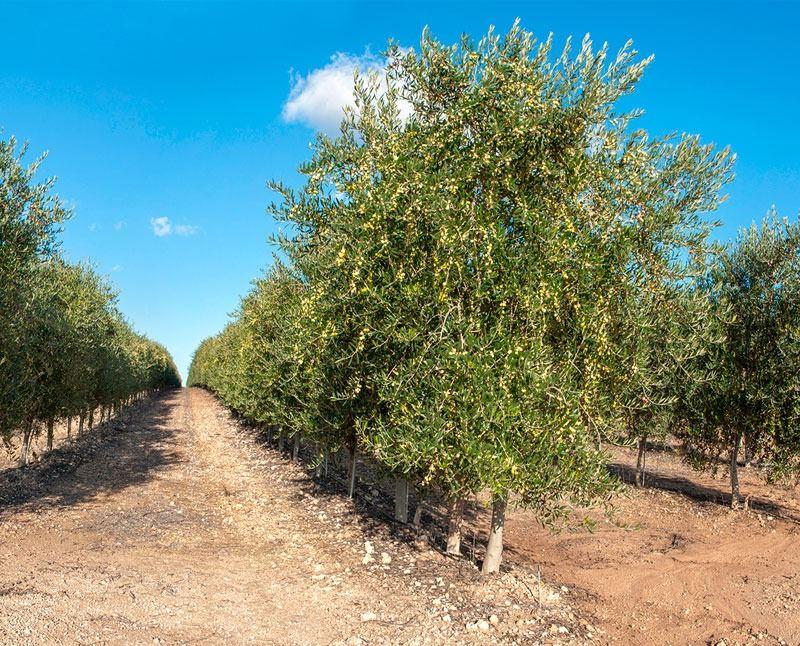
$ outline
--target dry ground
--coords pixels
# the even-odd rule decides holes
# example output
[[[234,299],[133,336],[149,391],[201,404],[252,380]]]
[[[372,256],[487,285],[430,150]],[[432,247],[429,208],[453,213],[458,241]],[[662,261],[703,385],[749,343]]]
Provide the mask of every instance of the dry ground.
[[[204,391],[183,389],[139,405],[127,418],[99,427],[24,471],[9,465],[0,472],[0,644],[124,644],[181,643],[226,644],[532,643],[579,643],[603,636],[578,619],[560,593],[538,583],[525,569],[483,582],[470,562],[449,559],[359,510],[343,496],[317,487],[304,469],[261,444]]]
[[[541,563],[545,577],[571,586],[585,616],[606,630],[608,641],[624,644],[800,644],[800,497],[796,488],[769,487],[760,482],[750,469],[742,469],[742,494],[750,497],[750,511],[729,510],[730,496],[725,472],[716,479],[690,470],[675,456],[667,452],[649,456],[649,486],[642,491],[630,487],[615,503],[611,518],[593,514],[597,524],[594,531],[552,533],[539,528],[529,513],[513,513],[507,525],[512,560]],[[632,481],[635,452],[616,450],[612,467]]]
[[[0,643],[259,643],[292,644],[453,643],[800,644],[800,497],[794,488],[767,487],[744,468],[741,489],[751,498],[749,511],[729,511],[726,480],[692,472],[668,451],[650,455],[648,488],[626,488],[610,517],[595,513],[596,529],[555,533],[541,528],[529,512],[512,511],[507,522],[507,561],[511,570],[487,583],[468,560],[448,560],[404,528],[380,519],[380,505],[391,503],[381,492],[354,505],[330,483],[315,483],[308,471],[266,446],[203,390],[181,390],[141,405],[126,418],[99,428],[28,469],[0,468]],[[622,448],[614,451],[612,468],[627,477],[636,456]],[[479,536],[488,524],[487,511],[473,507],[470,526]],[[539,587],[535,573],[539,565],[548,584]],[[498,624],[475,624],[496,615]]]

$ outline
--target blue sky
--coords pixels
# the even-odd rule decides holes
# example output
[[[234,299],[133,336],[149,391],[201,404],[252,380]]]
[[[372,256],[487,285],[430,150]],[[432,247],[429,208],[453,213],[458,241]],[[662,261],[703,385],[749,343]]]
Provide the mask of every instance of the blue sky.
[[[76,211],[65,230],[63,251],[73,260],[89,258],[119,287],[121,308],[137,328],[168,346],[185,377],[192,351],[200,340],[220,329],[251,281],[271,260],[267,237],[277,229],[264,209],[272,197],[264,185],[269,178],[297,183],[296,166],[308,157],[314,131],[333,122],[349,91],[345,80],[353,64],[370,65],[389,39],[414,47],[425,24],[441,39],[452,43],[463,31],[479,37],[492,24],[505,31],[518,16],[525,27],[543,37],[553,31],[558,42],[590,32],[596,42],[608,41],[614,51],[631,37],[642,54],[656,56],[632,102],[647,111],[641,124],[657,135],[679,130],[699,133],[705,141],[731,146],[738,155],[737,176],[719,216],[726,222],[717,235],[725,240],[775,204],[781,213],[795,218],[800,208],[800,132],[797,121],[800,93],[800,51],[796,44],[800,2],[717,3],[675,2],[502,3],[485,1],[432,3],[301,2],[253,3],[0,3],[0,129],[30,143],[31,152],[51,151],[42,174],[58,176],[58,192]]]

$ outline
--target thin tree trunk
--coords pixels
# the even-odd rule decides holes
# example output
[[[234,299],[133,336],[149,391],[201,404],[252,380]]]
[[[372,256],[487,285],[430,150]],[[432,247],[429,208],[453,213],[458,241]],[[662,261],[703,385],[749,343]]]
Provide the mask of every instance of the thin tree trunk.
[[[278,451],[282,453],[284,451],[285,439],[285,434],[283,430],[281,430],[279,434],[278,445]]]
[[[78,436],[80,437],[83,433],[84,431],[84,427],[85,413],[81,413],[79,416]]]
[[[88,426],[89,430],[92,430],[94,421],[94,408],[90,408],[89,412],[88,421]]]
[[[67,417],[67,440],[71,442],[72,421],[72,416]]]
[[[638,437],[638,451],[636,471],[636,481],[635,483],[637,487],[643,487],[645,483],[646,454],[647,448],[647,436]]]
[[[329,450],[326,446],[324,452],[324,476],[327,478],[329,474],[329,459],[330,455]]]
[[[395,520],[404,523],[408,523],[408,507],[409,485],[408,481],[404,478],[396,478],[395,483]]]
[[[323,469],[323,461],[324,459],[323,454],[323,450],[319,447],[319,443],[316,443],[317,449],[317,455],[315,469],[315,476],[317,479],[321,478]]]
[[[732,443],[730,453],[730,474],[731,492],[732,496],[731,501],[731,508],[736,510],[741,500],[738,475],[738,455],[741,437],[741,435],[737,434]]]
[[[294,438],[292,454],[292,460],[296,462],[299,458],[301,436],[299,430],[294,434]]]
[[[272,447],[273,437],[273,427],[272,425],[268,425],[267,430],[267,442],[268,446]]]
[[[47,424],[47,447],[48,451],[52,451],[53,447],[54,437],[54,422],[53,418],[49,418]]]
[[[422,515],[424,507],[424,502],[422,499],[418,498],[412,522],[413,526],[418,530],[420,529],[421,525]]]
[[[486,575],[498,572],[502,561],[503,543],[503,532],[505,520],[505,515],[507,503],[507,497],[494,497],[490,533],[485,556],[482,567],[482,574]]]
[[[350,448],[350,457],[348,473],[348,495],[351,500],[354,496],[357,470],[357,453],[355,447]]]
[[[29,455],[31,439],[33,434],[33,420],[29,420],[23,430],[21,450],[19,463],[22,468],[29,464]]]
[[[461,527],[465,502],[463,497],[456,496],[451,499],[449,508],[448,517],[447,544],[446,553],[453,555],[460,555],[461,537]]]

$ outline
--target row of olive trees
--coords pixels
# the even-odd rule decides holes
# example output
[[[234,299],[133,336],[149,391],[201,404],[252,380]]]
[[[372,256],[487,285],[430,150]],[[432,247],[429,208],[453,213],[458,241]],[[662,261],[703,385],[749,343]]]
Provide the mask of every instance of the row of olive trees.
[[[0,434],[7,445],[17,433],[21,436],[20,462],[27,464],[32,437],[46,427],[48,448],[52,448],[54,422],[67,419],[70,430],[72,417],[77,418],[79,433],[87,420],[91,428],[97,408],[103,418],[140,394],[180,384],[180,378],[169,354],[163,347],[134,332],[116,308],[116,296],[107,284],[89,266],[69,264],[57,254],[58,225],[69,215],[52,192],[52,182],[35,183],[34,175],[38,164],[24,165],[24,152],[13,139],[0,142],[0,402]]]
[[[624,399],[626,406],[626,434],[638,440],[637,485],[644,484],[646,447],[648,440],[679,440],[689,465],[716,470],[727,461],[733,508],[741,502],[738,474],[740,451],[745,448],[744,463],[754,465],[769,482],[796,474],[800,468],[800,224],[781,219],[772,211],[761,223],[742,230],[735,241],[715,253],[691,285],[683,311],[682,331],[674,331],[663,317],[656,316],[637,343],[637,352],[631,355],[630,372],[638,384]]]
[[[289,435],[306,435],[324,451],[348,449],[352,493],[357,453],[365,454],[397,479],[399,497],[412,481],[419,491],[436,489],[449,501],[448,551],[459,551],[461,517],[467,496],[489,494],[493,512],[483,572],[498,571],[505,511],[508,500],[535,510],[544,523],[563,518],[572,507],[602,503],[615,488],[601,442],[627,435],[645,440],[662,432],[682,432],[694,439],[698,456],[712,439],[710,414],[722,375],[716,360],[726,355],[732,304],[713,290],[725,252],[708,242],[713,225],[704,215],[718,206],[722,186],[730,179],[733,157],[687,136],[655,139],[631,126],[639,112],[618,112],[618,101],[633,90],[646,65],[628,46],[613,58],[586,39],[574,56],[569,45],[555,58],[550,40],[540,43],[516,25],[509,34],[445,47],[425,32],[418,51],[390,50],[386,78],[356,78],[356,107],[348,112],[337,138],[318,137],[300,190],[273,185],[283,198],[271,211],[288,226],[277,240],[282,258],[255,286],[226,330],[197,348],[188,383],[208,387],[237,412]],[[700,406],[696,390],[710,403]]]

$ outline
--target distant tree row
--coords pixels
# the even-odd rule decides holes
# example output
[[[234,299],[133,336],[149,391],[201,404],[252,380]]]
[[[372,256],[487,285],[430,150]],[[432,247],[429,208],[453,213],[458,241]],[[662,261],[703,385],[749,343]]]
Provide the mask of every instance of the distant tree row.
[[[639,440],[641,482],[647,442],[667,433],[685,440],[694,464],[710,464],[728,452],[734,475],[739,442],[746,438],[748,448],[772,474],[794,470],[798,453],[798,228],[772,217],[728,249],[711,244],[708,214],[720,204],[722,187],[731,179],[734,157],[689,136],[654,138],[633,126],[639,111],[620,112],[619,100],[633,91],[649,60],[639,61],[629,44],[614,57],[585,39],[575,53],[569,44],[555,57],[550,39],[540,43],[517,25],[507,34],[444,46],[426,32],[417,51],[389,50],[386,78],[356,77],[356,107],[347,113],[337,137],[318,136],[299,191],[273,184],[283,199],[270,210],[286,226],[273,267],[257,282],[226,329],[196,349],[188,384],[206,386],[239,413],[285,433],[309,437],[324,450],[349,450],[351,493],[357,454],[364,454],[403,483],[442,493],[449,502],[448,551],[458,552],[464,499],[487,493],[494,508],[483,572],[496,572],[500,564],[505,511],[508,501],[534,509],[545,523],[564,517],[572,507],[603,503],[619,484],[608,472],[604,441]]]
[[[180,379],[171,357],[162,346],[136,333],[117,310],[115,293],[89,266],[69,263],[57,253],[59,226],[70,215],[52,191],[53,181],[36,182],[34,176],[40,160],[28,166],[23,162],[25,151],[13,138],[0,142],[0,434],[7,446],[17,434],[21,440],[20,463],[28,463],[32,436],[46,429],[48,448],[52,448],[55,421],[76,419],[79,431],[93,424],[95,411],[106,417],[134,398],[157,390],[180,385]]]

